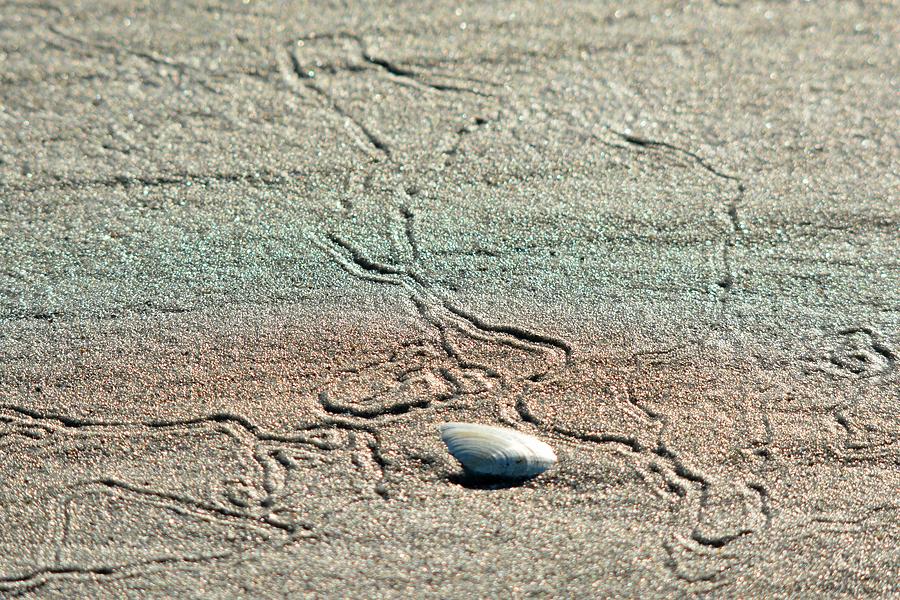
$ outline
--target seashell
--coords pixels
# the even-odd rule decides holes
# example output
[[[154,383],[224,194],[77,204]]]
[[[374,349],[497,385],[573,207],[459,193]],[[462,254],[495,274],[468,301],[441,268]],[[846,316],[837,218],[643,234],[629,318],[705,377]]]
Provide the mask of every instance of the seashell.
[[[533,477],[545,471],[557,462],[557,457],[550,446],[534,437],[511,429],[468,423],[447,423],[439,426],[440,434],[451,455],[461,463],[466,472],[480,476],[490,476],[509,479],[523,479]]]

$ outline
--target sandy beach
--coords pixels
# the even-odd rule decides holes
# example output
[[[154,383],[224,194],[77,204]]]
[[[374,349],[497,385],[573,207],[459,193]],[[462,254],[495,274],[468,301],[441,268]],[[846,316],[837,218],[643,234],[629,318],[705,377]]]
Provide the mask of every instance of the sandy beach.
[[[889,2],[319,3],[255,1],[159,4],[111,0],[103,2],[6,2],[0,13],[0,598],[674,598],[886,598],[900,596],[900,193],[898,8]],[[446,421],[510,427],[549,443],[560,459],[550,470],[528,481],[496,482],[466,477],[437,434]]]

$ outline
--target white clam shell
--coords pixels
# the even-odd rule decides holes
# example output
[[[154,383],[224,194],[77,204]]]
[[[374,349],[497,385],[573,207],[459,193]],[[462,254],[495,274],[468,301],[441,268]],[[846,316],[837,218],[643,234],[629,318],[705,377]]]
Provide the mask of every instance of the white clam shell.
[[[533,477],[545,471],[557,462],[557,457],[550,446],[534,437],[509,429],[470,423],[447,423],[439,426],[440,434],[451,455],[459,461],[467,472],[475,475],[514,479]]]

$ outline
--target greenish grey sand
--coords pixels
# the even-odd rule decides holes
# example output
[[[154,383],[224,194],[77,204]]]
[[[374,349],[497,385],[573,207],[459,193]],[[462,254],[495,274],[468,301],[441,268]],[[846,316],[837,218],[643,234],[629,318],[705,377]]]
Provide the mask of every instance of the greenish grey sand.
[[[704,2],[687,5],[643,1],[624,3],[207,3],[194,7],[115,2],[12,2],[0,7],[0,573],[2,597],[674,597],[888,597],[900,593],[900,447],[898,442],[900,322],[897,7],[891,3]],[[516,428],[550,442],[561,460],[551,471],[521,485],[497,486],[464,478],[438,437],[437,424],[468,420]]]

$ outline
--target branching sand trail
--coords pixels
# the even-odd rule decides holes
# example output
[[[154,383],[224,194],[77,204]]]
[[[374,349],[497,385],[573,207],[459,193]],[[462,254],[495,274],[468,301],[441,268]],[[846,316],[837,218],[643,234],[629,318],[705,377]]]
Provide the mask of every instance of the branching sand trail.
[[[895,6],[885,4],[709,2],[675,7],[660,3],[320,4],[260,2],[157,5],[125,3],[14,2],[0,5],[0,460],[0,597],[437,597],[894,597],[900,577],[900,395],[900,289]],[[531,481],[501,482],[468,478],[447,452],[435,428],[447,421],[478,422],[520,429],[553,445],[560,462]]]

